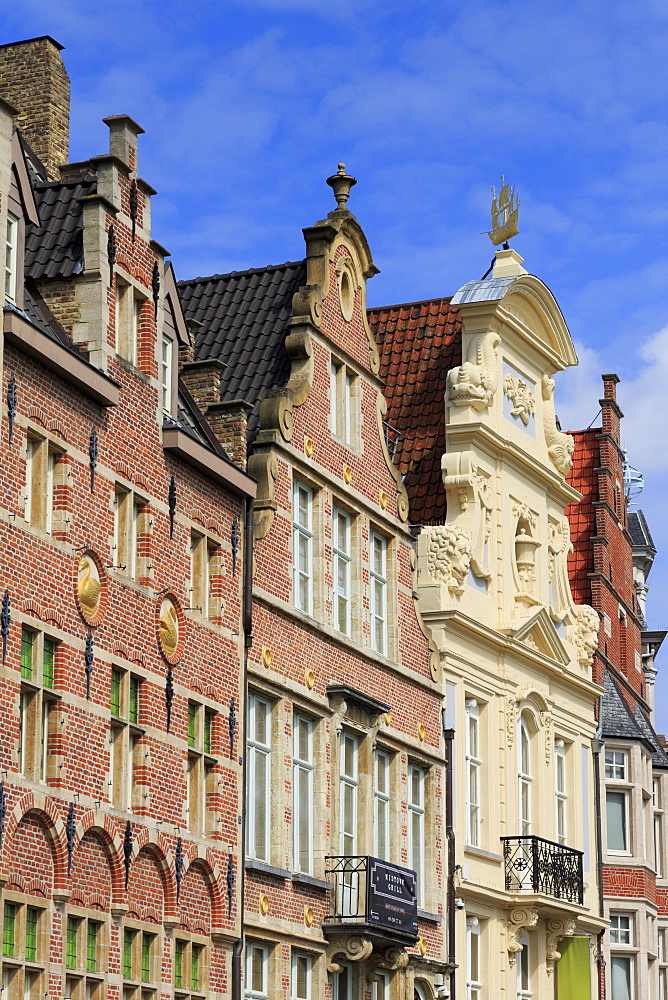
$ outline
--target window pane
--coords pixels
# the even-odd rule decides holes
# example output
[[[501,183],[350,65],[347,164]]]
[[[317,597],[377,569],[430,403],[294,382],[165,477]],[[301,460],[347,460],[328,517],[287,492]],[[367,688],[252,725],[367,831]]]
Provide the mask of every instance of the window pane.
[[[97,969],[97,948],[99,924],[90,920],[87,929],[86,958],[86,970],[94,973]]]
[[[56,644],[54,640],[44,636],[43,643],[43,660],[42,677],[44,685],[52,688],[54,685],[54,676],[55,656]]]
[[[31,961],[36,961],[37,955],[37,933],[39,912],[36,908],[28,907],[26,911],[25,953],[26,960]]]
[[[607,840],[608,850],[617,851],[627,851],[626,819],[626,793],[607,791],[606,796]]]
[[[198,706],[192,702],[188,702],[188,746],[194,748],[196,741],[196,728],[197,710]]]
[[[175,943],[174,972],[174,984],[176,988],[183,988],[183,959],[185,948],[185,942],[181,940],[177,939]]]
[[[631,957],[613,955],[611,958],[611,1000],[631,1000]]]
[[[27,629],[23,627],[21,641],[21,676],[26,679],[31,679],[33,672],[33,650],[35,634]]]
[[[125,978],[132,978],[133,969],[132,956],[132,948],[135,932],[127,928],[124,930],[123,947],[123,974]],[[179,942],[177,942],[177,953],[178,947]]]
[[[191,954],[191,990],[200,990],[200,959],[202,950],[202,946],[193,944]]]
[[[130,676],[130,683],[129,716],[129,721],[136,724],[139,720],[139,700],[140,682],[139,678],[135,676]]]
[[[16,921],[16,915],[17,905],[6,902],[4,906],[3,954],[6,957],[14,957],[15,947]]]
[[[111,678],[111,690],[110,705],[112,715],[119,717],[121,713],[121,686],[122,672],[113,668]]]
[[[77,935],[79,922],[79,918],[68,917],[67,921],[66,944],[66,968],[77,968]]]
[[[214,712],[206,710],[204,720],[204,741],[203,746],[204,752],[210,754],[212,747],[212,732]]]

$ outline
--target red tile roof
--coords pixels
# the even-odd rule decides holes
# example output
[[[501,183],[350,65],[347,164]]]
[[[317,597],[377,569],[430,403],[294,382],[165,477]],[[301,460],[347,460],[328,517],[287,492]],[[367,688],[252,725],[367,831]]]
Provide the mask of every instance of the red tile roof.
[[[400,434],[395,460],[402,473],[409,497],[411,522],[419,524],[442,524],[446,516],[446,498],[441,476],[441,458],[445,450],[445,406],[444,399],[448,369],[461,363],[461,321],[458,309],[450,307],[450,298],[416,302],[368,310],[368,319],[379,348],[381,360],[381,377],[385,384],[385,394],[388,404],[387,422]]]
[[[596,514],[593,504],[598,498],[598,476],[595,470],[600,465],[598,435],[602,434],[600,427],[583,431],[572,432],[575,443],[572,469],[568,477],[568,482],[583,495],[581,502],[570,505],[566,511],[570,524],[571,538],[574,549],[568,560],[569,576],[574,599],[577,604],[585,603],[590,604],[592,599],[590,583],[587,574],[594,570],[592,537],[596,534]]]

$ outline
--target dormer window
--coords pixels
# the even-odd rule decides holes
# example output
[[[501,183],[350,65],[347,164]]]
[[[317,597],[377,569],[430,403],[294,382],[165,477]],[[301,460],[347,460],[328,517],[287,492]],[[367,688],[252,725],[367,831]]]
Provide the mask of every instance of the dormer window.
[[[6,241],[5,278],[5,298],[12,302],[16,302],[17,273],[18,239],[19,221],[17,217],[9,212],[7,218]]]

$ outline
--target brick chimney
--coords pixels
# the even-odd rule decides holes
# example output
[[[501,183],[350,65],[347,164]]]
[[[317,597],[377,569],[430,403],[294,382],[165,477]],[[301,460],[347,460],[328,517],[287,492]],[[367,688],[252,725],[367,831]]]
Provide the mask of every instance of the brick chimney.
[[[15,106],[19,112],[15,121],[36,154],[42,161],[51,180],[59,179],[58,167],[67,163],[69,155],[70,82],[60,54],[62,46],[48,35],[0,46],[0,96]]]

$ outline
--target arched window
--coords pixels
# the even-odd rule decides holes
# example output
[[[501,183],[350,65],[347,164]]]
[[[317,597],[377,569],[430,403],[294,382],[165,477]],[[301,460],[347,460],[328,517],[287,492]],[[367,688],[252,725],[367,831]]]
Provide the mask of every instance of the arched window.
[[[531,832],[531,785],[532,779],[531,772],[530,733],[526,720],[522,717],[519,722],[518,745],[518,794],[519,816],[519,831],[521,836],[529,836]]]

